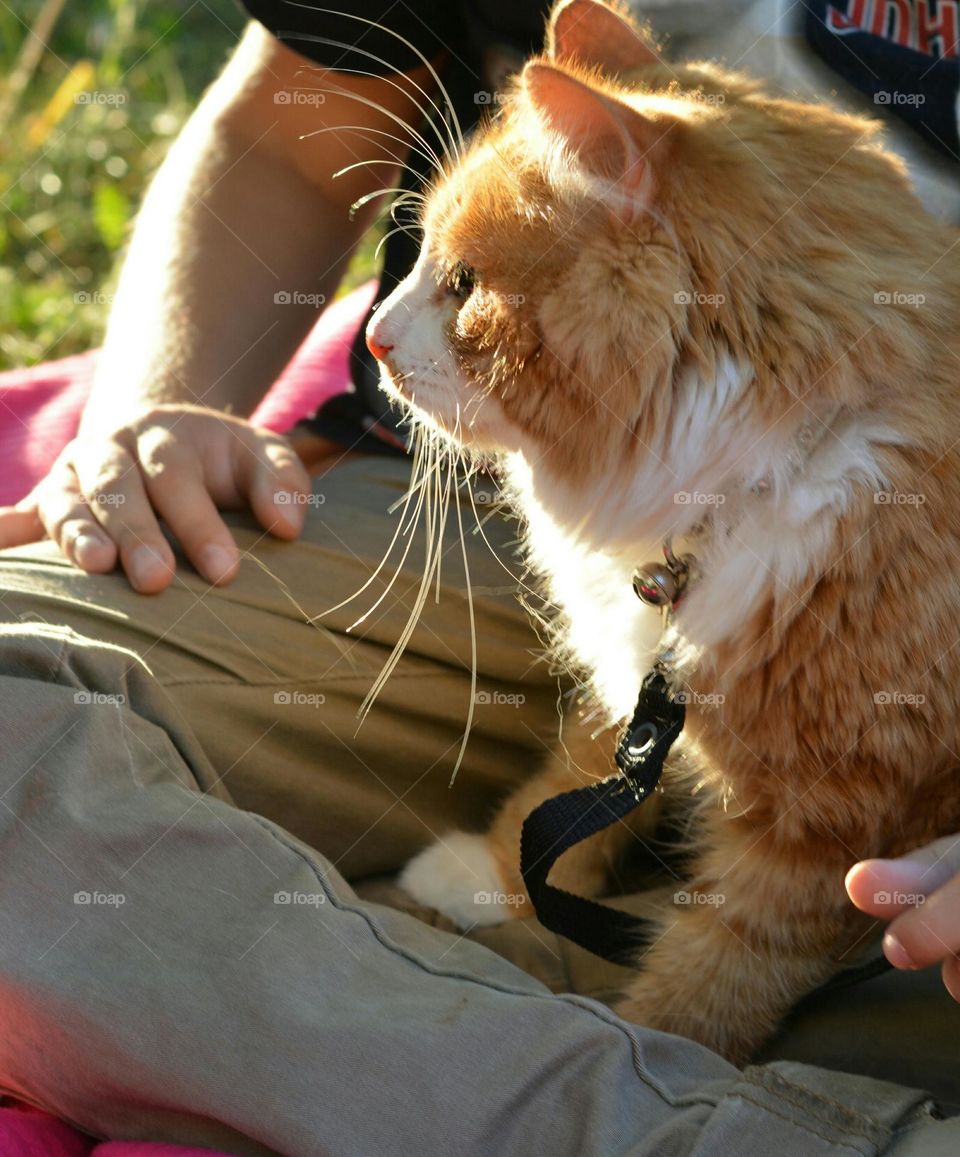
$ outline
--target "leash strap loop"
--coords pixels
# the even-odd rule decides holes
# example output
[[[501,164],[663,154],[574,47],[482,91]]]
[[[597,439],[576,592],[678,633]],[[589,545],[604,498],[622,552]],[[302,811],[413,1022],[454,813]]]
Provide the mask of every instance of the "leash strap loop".
[[[544,801],[526,818],[521,835],[521,872],[532,904],[542,925],[593,953],[617,963],[630,963],[645,940],[648,921],[548,884],[547,878],[555,862],[567,849],[612,825],[638,807],[657,786],[666,756],[683,727],[685,706],[675,700],[663,669],[656,667],[643,680],[633,718],[621,735],[615,757],[618,774]]]

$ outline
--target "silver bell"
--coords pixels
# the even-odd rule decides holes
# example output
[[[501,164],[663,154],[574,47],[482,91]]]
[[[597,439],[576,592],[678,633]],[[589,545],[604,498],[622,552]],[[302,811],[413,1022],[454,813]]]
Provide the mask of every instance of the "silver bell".
[[[658,607],[669,606],[675,602],[680,592],[680,578],[666,563],[650,563],[639,568],[634,572],[632,580],[633,588],[638,598],[649,605]]]

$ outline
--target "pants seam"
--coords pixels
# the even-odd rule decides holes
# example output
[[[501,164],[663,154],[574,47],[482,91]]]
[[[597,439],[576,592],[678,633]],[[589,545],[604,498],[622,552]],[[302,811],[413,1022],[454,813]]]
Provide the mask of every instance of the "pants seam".
[[[792,1125],[803,1129],[832,1145],[837,1144],[837,1138],[821,1131],[810,1123],[778,1111],[769,1105],[750,1095],[749,1092],[740,1088],[732,1094],[754,1105],[762,1111],[787,1122]],[[838,1126],[839,1131],[852,1138],[857,1138],[866,1142],[871,1148],[865,1149],[859,1144],[849,1142],[849,1147],[854,1149],[864,1157],[868,1157],[877,1152],[876,1145],[868,1136],[851,1132]],[[784,1097],[788,1104],[794,1104],[789,1099]],[[848,1142],[841,1140],[840,1144],[847,1145]],[[802,1110],[804,1106],[796,1106]]]
[[[867,1129],[890,1131],[888,1126],[818,1091],[793,1081],[774,1070],[765,1070],[764,1074],[767,1079],[762,1082],[754,1079],[755,1069],[747,1069],[744,1073],[744,1080],[755,1087],[778,1097],[802,1111],[809,1111],[809,1106],[804,1105],[804,1100],[812,1098],[842,1114],[847,1120],[847,1124],[831,1120],[826,1123],[838,1131],[851,1136],[861,1137],[873,1144]],[[803,1100],[796,1096],[791,1097],[788,1092],[802,1095]]]
[[[349,912],[362,918],[376,939],[387,951],[427,974],[463,981],[516,997],[543,1000],[560,1000],[587,1013],[620,1031],[629,1040],[636,1076],[671,1109],[691,1102],[687,1094],[681,1099],[674,1099],[656,1084],[640,1060],[637,1039],[632,1031],[611,1013],[607,1017],[601,1008],[594,1008],[582,1002],[581,998],[565,994],[523,992],[501,983],[438,967],[409,952],[390,939],[367,910],[344,902],[332,889],[329,883],[303,851],[283,838],[283,833],[261,817],[252,812],[247,814],[280,844],[303,861],[314,875],[332,905],[339,910]],[[716,1107],[718,1102],[714,1097],[697,1095],[695,1102]]]

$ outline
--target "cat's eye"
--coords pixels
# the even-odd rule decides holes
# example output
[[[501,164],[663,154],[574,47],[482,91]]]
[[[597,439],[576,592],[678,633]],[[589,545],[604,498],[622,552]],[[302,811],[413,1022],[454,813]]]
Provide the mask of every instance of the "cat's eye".
[[[475,270],[463,262],[458,262],[448,277],[448,290],[461,301],[465,301],[473,291],[475,284]]]

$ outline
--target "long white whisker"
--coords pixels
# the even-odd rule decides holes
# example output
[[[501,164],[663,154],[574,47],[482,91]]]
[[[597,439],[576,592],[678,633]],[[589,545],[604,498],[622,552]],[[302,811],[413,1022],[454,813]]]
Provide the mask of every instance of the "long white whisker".
[[[421,436],[421,428],[417,427],[416,434],[416,448],[412,471],[413,480],[407,494],[400,520],[399,527],[408,540],[399,564],[389,584],[376,603],[358,622],[362,622],[380,603],[392,588],[398,578],[415,538],[415,533],[428,495],[430,474],[428,462],[431,451],[429,445]],[[418,493],[418,499],[411,514],[404,525],[411,497],[414,493]],[[396,509],[397,503],[390,508],[391,512]]]
[[[448,786],[452,787],[462,763],[473,725],[477,696],[478,663],[476,621],[467,548],[463,528],[463,522],[460,502],[455,494],[454,499],[464,570],[464,576],[467,594],[471,649],[471,665],[470,694],[467,718],[461,743]],[[451,472],[456,476],[459,468],[459,460],[452,455]],[[458,404],[455,428],[455,437],[459,438],[460,430],[460,413]]]
[[[410,532],[412,526],[408,523],[405,533],[407,541],[392,577],[387,585],[375,602],[358,618],[347,628],[348,634],[364,622],[375,612],[389,594],[396,582],[403,569],[415,538],[414,534]],[[414,527],[419,521],[420,513],[424,502],[425,488],[421,487],[419,491],[419,496],[411,518]],[[405,509],[398,526],[402,525],[403,519],[406,515]]]
[[[298,140],[303,141],[316,136],[331,132],[353,132],[369,143],[378,143],[370,140],[365,134],[374,134],[385,137],[419,155],[433,167],[434,161],[428,154],[409,141],[387,131],[370,126],[356,125],[337,125],[324,127],[299,135]],[[419,179],[422,175],[398,158],[395,158],[401,169],[406,169]],[[380,143],[379,147],[392,156],[396,156]]]
[[[371,201],[380,197],[404,191],[396,186],[391,187],[383,187],[372,191],[358,198],[350,207],[350,213],[353,214],[359,209]]]
[[[380,23],[352,13],[348,13],[291,0],[285,0],[290,6],[337,16],[344,16],[385,32],[392,36],[412,52],[426,68],[440,91],[452,116],[461,151],[465,149],[463,133],[451,98],[433,64],[417,46],[395,30]]]
[[[343,168],[338,170],[332,174],[333,178],[338,178],[357,169],[369,166],[388,166],[395,170],[398,166],[398,162],[394,159],[389,160],[385,159],[369,159],[353,163]],[[413,190],[404,190],[399,186],[396,191],[401,192],[416,192]]]
[[[418,191],[401,192],[392,204],[389,211],[390,218],[397,226],[405,228],[412,226],[419,226],[420,218],[420,211],[426,200]],[[398,215],[400,211],[409,205],[413,205],[413,214],[412,219],[405,222],[400,220]]]
[[[424,149],[430,162],[438,172],[443,170],[443,162],[425,137],[401,117],[380,103],[357,93],[339,88],[318,89],[317,91],[345,97],[364,105],[384,115],[406,131],[414,141]]]
[[[385,81],[408,98],[421,114],[426,122],[436,134],[444,154],[450,153],[456,158],[458,154],[457,143],[445,118],[444,112],[428,92],[408,74],[402,73],[404,80],[423,95],[440,118],[446,130],[446,136],[438,130],[435,122],[421,103],[410,94],[408,90],[392,79],[391,73],[397,75],[389,62],[366,49],[329,38],[305,33],[301,38],[358,53],[378,63],[388,70],[387,75],[351,68],[335,68],[337,72],[368,77]]]
[[[528,585],[518,576],[511,571],[487,537],[483,527],[484,521],[495,513],[496,508],[491,509],[482,519],[476,506],[473,488],[467,484],[466,488],[477,524],[475,530],[471,533],[478,533],[481,537],[496,561],[510,578],[514,582],[521,588],[538,599],[542,598],[542,594]],[[469,484],[469,477],[465,477],[464,482]]]
[[[328,629],[320,625],[315,621],[318,616],[311,616],[300,602],[295,597],[287,584],[276,574],[258,557],[250,552],[243,552],[242,559],[251,561],[273,581],[287,600],[303,617],[305,623],[313,627],[336,646],[342,657],[348,658],[350,647],[339,639],[337,632]]]
[[[435,601],[439,604],[442,560],[443,556],[442,547],[443,539],[450,503],[451,489],[454,477],[450,467],[452,461],[448,448],[442,444],[438,464],[437,482],[438,490],[438,505],[440,513],[437,535],[437,562],[435,580]],[[444,485],[441,491],[441,481]]]
[[[421,489],[425,499],[424,506],[424,515],[426,519],[426,528],[424,565],[419,589],[406,625],[400,633],[393,649],[370,690],[365,697],[358,712],[360,719],[358,727],[362,724],[383,687],[393,672],[402,655],[419,619],[429,589],[435,553],[433,547],[432,528],[434,524],[434,515],[430,485]],[[432,441],[428,443],[430,456],[427,470],[432,474],[435,451]]]
[[[375,250],[375,259],[379,257],[380,250],[393,235],[402,232],[408,232],[409,226],[400,225],[395,228],[387,232],[379,241]]]
[[[312,618],[311,622],[342,608],[362,594],[376,579],[390,557],[396,542],[401,533],[406,510],[412,500],[416,487],[411,486],[397,504],[390,508],[389,513],[393,513],[400,503],[404,503],[404,510],[397,522],[397,526],[385,552],[376,568],[361,587],[350,596]],[[413,457],[412,473],[415,478],[419,462],[422,455],[422,448],[418,442]]]
[[[477,677],[477,647],[475,612],[458,490],[460,463],[445,440],[427,433],[425,442],[417,441],[412,468],[413,479],[391,541],[376,570],[357,593],[337,606],[343,606],[369,587],[392,556],[399,534],[408,533],[408,540],[392,579],[374,604],[347,630],[353,630],[377,609],[399,578],[423,518],[425,534],[423,570],[412,610],[385,664],[359,709],[359,728],[399,661],[420,618],[432,586],[439,602],[444,542],[451,498],[456,504],[456,513],[467,588],[471,641],[471,701],[465,731],[451,779],[452,784],[461,766],[473,723]],[[346,16],[365,26],[380,29],[405,46],[425,66],[445,104],[443,108],[429,91],[406,73],[403,86],[390,75],[378,77],[408,98],[423,119],[422,131],[380,103],[356,93],[336,88],[321,90],[358,101],[395,123],[408,139],[363,126],[353,126],[359,135],[369,130],[415,153],[441,173],[447,158],[459,159],[465,149],[463,132],[450,95],[433,64],[422,51],[394,29],[364,17],[293,0],[286,0],[287,5],[333,16]],[[418,191],[384,187],[363,195],[352,207],[353,213],[377,197],[399,194],[390,212],[397,226],[380,241],[377,252],[389,237],[405,228],[397,214],[404,204],[423,202],[425,198]],[[387,62],[370,51],[327,37],[305,34],[300,38],[355,52],[387,68]],[[391,165],[390,160],[376,158],[343,167],[336,175],[342,176],[370,164]],[[403,171],[416,172],[381,144],[386,155]],[[344,68],[341,73],[359,76],[374,76],[368,70]],[[425,134],[428,130],[438,141],[440,156]],[[411,87],[425,99],[426,105],[412,94]],[[438,125],[428,108],[443,122]],[[316,132],[330,131],[333,126],[325,126]]]

